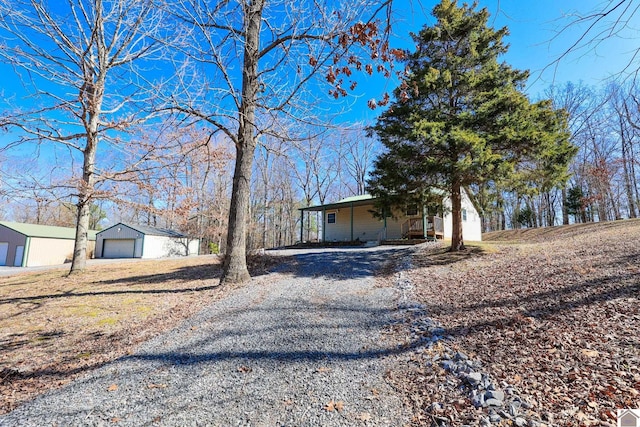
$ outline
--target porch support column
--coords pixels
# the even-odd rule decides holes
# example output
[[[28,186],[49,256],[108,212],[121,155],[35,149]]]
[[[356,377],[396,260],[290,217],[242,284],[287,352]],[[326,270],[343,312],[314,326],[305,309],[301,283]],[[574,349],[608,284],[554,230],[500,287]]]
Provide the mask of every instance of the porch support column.
[[[323,205],[322,212],[322,242],[324,243],[326,240],[326,209]]]
[[[351,216],[350,221],[351,240],[353,243],[354,239],[354,207],[353,202],[351,202],[350,207],[350,212]]]
[[[300,235],[300,243],[303,243],[303,239],[304,223],[304,210],[301,210]]]
[[[422,209],[422,213],[423,233],[423,239],[426,239],[427,237],[427,227],[428,223],[427,216],[426,207],[423,203]]]

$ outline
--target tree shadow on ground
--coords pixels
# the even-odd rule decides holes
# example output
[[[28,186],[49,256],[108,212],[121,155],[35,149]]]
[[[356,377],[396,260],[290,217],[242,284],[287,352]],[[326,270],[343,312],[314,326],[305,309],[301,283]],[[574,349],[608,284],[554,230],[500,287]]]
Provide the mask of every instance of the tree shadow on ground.
[[[575,275],[570,274],[565,278],[563,269],[545,271],[541,270],[533,282],[540,286],[540,290],[531,291],[531,282],[521,289],[518,285],[518,277],[495,277],[496,283],[501,284],[508,288],[512,296],[499,298],[489,295],[485,298],[455,304],[448,301],[437,302],[422,301],[428,314],[437,318],[441,314],[454,315],[467,315],[475,312],[494,313],[490,320],[483,320],[487,316],[479,315],[481,321],[456,327],[445,328],[444,335],[455,337],[462,337],[491,328],[503,328],[522,323],[524,318],[551,320],[575,310],[617,300],[628,299],[637,299],[640,294],[640,275],[631,271],[620,272],[620,266],[637,266],[638,254],[620,254],[591,268],[597,270],[609,271],[617,274],[607,274],[592,278],[576,279]],[[576,263],[575,268],[581,267]]]

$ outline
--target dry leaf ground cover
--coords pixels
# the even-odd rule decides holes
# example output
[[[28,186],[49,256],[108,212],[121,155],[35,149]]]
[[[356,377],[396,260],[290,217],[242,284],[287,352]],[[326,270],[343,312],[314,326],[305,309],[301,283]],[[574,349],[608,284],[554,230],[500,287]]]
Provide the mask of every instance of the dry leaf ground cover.
[[[481,361],[485,371],[502,387],[510,385],[532,405],[530,417],[548,425],[615,425],[616,408],[640,408],[640,219],[607,223],[490,234],[486,236],[488,241],[458,254],[447,253],[445,248],[425,249],[414,258],[410,277],[415,287],[415,295],[426,307],[429,316],[442,324],[449,346]],[[433,423],[437,416],[450,419],[450,425],[477,424],[487,413],[487,409],[473,409],[464,385],[434,364],[434,369],[425,369],[434,359],[435,346],[431,352],[418,352],[407,374],[411,380],[405,390],[418,410],[416,424],[427,425]]]
[[[6,413],[22,402],[40,393],[68,382],[79,374],[130,352],[135,345],[171,327],[221,296],[229,288],[219,289],[220,264],[216,256],[201,256],[178,259],[151,260],[90,266],[83,274],[66,277],[67,270],[55,270],[0,278],[0,404],[0,413]],[[263,258],[254,258],[250,264],[254,275],[264,272],[275,260],[267,261]]]

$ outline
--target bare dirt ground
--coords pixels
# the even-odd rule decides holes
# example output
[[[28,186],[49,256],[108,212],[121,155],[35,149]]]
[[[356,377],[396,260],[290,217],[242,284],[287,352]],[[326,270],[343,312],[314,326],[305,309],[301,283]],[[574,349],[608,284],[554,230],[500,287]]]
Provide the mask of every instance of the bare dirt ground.
[[[449,346],[481,362],[496,383],[504,387],[511,386],[532,405],[529,414],[543,425],[615,425],[616,408],[640,408],[640,219],[607,223],[488,234],[485,242],[460,253],[449,253],[443,248],[426,248],[414,257],[410,278],[415,286],[415,297],[426,306],[428,315],[442,325]],[[430,368],[436,347],[429,352],[417,352],[409,366],[397,374],[396,384],[405,391],[416,414],[415,425],[433,425],[447,418],[447,425],[477,424],[488,412],[487,408],[475,409],[470,401],[467,388],[436,363]]]
[[[220,262],[215,255],[178,259],[144,261],[91,266],[84,273],[67,277],[67,270],[52,270],[0,278],[0,413],[5,413],[38,394],[67,383],[81,374],[116,358],[127,354],[138,344],[177,325],[180,321],[198,312],[201,308],[222,297],[231,287],[219,288]],[[253,276],[259,276],[279,261],[276,257],[257,257],[249,261]]]

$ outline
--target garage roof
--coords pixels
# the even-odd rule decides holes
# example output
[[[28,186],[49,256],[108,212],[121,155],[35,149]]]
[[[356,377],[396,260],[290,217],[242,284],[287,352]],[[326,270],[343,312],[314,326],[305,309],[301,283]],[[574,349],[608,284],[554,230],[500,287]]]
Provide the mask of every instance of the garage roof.
[[[32,224],[0,221],[0,225],[24,235],[28,237],[53,238],[58,239],[67,239],[74,240],[76,231],[75,228],[52,226],[36,224]],[[97,232],[94,230],[89,230],[88,235],[88,240],[95,241]]]
[[[127,227],[137,231],[145,235],[163,236],[170,237],[182,238],[187,237],[186,235],[181,233],[174,230],[164,229],[158,228],[142,225],[133,225],[125,223],[119,223],[106,229],[101,231],[100,233],[104,232],[119,225]]]

